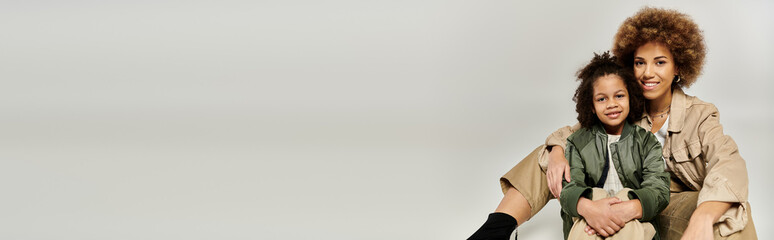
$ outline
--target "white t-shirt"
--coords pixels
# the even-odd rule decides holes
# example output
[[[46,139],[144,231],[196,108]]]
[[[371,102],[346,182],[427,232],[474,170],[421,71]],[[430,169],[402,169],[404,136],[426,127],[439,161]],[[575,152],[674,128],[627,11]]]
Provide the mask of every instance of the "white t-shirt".
[[[622,188],[623,190],[623,185],[617,173],[617,171],[612,159],[612,154],[610,148],[611,144],[620,140],[621,135],[613,135],[607,134],[608,138],[607,153],[608,158],[609,168],[606,179],[604,183],[603,188],[608,194],[608,196],[613,196],[618,193]]]
[[[655,133],[653,134],[656,136],[662,147],[663,149],[665,142],[665,138],[667,137],[668,133],[667,129],[668,129],[669,116],[667,116],[667,118],[664,123],[659,130]],[[666,158],[665,160],[662,153],[662,160],[664,160],[665,168],[666,169],[668,169],[668,166],[666,164]]]

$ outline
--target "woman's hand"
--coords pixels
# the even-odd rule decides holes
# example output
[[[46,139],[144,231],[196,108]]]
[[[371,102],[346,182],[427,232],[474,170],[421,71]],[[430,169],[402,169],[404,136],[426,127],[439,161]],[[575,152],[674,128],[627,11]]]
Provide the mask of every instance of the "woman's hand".
[[[559,198],[561,193],[562,187],[562,179],[564,178],[568,182],[570,182],[570,167],[566,158],[564,154],[564,148],[557,146],[553,146],[549,154],[549,159],[547,168],[546,172],[547,182],[550,192],[555,196],[553,197]]]
[[[614,197],[599,199],[601,200],[592,201],[586,198],[580,198],[578,205],[578,212],[585,220],[590,227],[599,235],[605,237],[611,236],[620,230],[625,225],[625,221],[615,216],[611,205],[622,202],[618,198]],[[585,232],[590,233],[590,230]]]
[[[713,225],[711,220],[707,221],[693,221],[694,220],[690,221],[688,226],[683,233],[681,240],[705,239],[714,239],[713,229]]]
[[[700,204],[699,205],[690,218],[688,226],[683,233],[682,239],[714,239],[713,225],[732,205],[733,203],[712,201],[708,201]]]

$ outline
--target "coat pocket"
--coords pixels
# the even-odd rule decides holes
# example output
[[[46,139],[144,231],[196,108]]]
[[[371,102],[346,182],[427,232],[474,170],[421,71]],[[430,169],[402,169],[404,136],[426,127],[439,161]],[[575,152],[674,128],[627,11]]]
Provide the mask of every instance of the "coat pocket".
[[[676,149],[672,153],[672,158],[675,162],[675,169],[673,169],[674,173],[684,177],[690,181],[685,183],[696,184],[700,186],[703,181],[703,162],[700,142],[696,141],[685,146],[681,146],[673,149]]]
[[[694,160],[702,154],[700,142],[694,142],[685,146],[681,146],[674,149],[671,154],[676,162],[681,163],[690,161]]]
[[[692,159],[699,160],[703,159],[702,154],[702,147],[700,142],[696,141],[688,145],[687,149],[689,154],[689,157]]]
[[[675,162],[680,163],[682,163],[690,161],[691,159],[687,148],[680,148],[682,149],[677,149],[672,151],[671,155]]]

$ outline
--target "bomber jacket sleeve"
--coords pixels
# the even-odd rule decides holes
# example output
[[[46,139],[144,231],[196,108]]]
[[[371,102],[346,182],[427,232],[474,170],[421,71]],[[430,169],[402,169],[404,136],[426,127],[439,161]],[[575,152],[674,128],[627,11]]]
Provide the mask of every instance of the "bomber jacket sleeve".
[[[571,126],[565,126],[558,129],[546,138],[545,144],[546,148],[546,151],[543,151],[539,157],[539,164],[544,171],[547,167],[548,163],[548,149],[550,149],[554,146],[560,146],[565,147],[567,144],[567,139],[571,134],[580,129],[580,124],[576,123],[575,125]]]
[[[715,201],[736,203],[719,219],[721,235],[728,235],[743,229],[747,222],[747,210],[745,204],[748,199],[748,177],[746,165],[744,159],[740,156],[737,145],[731,137],[724,134],[720,123],[718,110],[714,105],[708,104],[709,108],[702,117],[698,130],[702,153],[706,162],[706,173],[702,188],[699,193],[697,205],[707,201]]]
[[[662,148],[656,137],[652,134],[643,129],[639,129],[642,137],[640,138],[642,162],[642,172],[643,180],[640,185],[640,189],[635,189],[630,192],[630,199],[639,199],[642,207],[642,217],[638,220],[643,221],[650,221],[658,215],[667,206],[670,197],[669,188],[669,173],[664,171],[664,161],[662,157]]]
[[[571,179],[570,183],[565,183],[560,196],[560,205],[565,213],[572,217],[581,217],[578,213],[577,208],[577,204],[581,197],[585,197],[591,199],[591,187],[587,186],[584,181],[586,177],[585,165],[583,163],[579,151],[571,141],[567,141],[565,152],[566,157],[570,163]]]

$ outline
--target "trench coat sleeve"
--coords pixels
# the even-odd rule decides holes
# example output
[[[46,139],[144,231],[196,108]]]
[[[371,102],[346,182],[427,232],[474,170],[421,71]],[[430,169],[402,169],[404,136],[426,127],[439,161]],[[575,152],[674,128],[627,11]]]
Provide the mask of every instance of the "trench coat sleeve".
[[[542,151],[539,157],[539,164],[541,168],[545,171],[547,167],[548,161],[548,149],[550,149],[554,146],[560,146],[564,147],[567,146],[567,139],[571,134],[580,129],[580,124],[576,123],[575,125],[571,126],[565,126],[558,129],[547,137],[545,142],[546,150]]]
[[[708,111],[701,111],[708,114],[703,115],[698,130],[701,146],[701,151],[707,164],[705,177],[702,188],[699,193],[697,205],[707,201],[715,201],[736,203],[718,219],[720,234],[726,236],[743,229],[747,223],[747,210],[744,203],[748,202],[748,174],[744,159],[740,156],[737,145],[731,137],[724,134],[719,119],[719,112],[714,105],[708,103]]]
[[[638,220],[643,221],[650,221],[656,217],[668,204],[670,196],[669,187],[669,173],[664,171],[664,161],[662,157],[662,147],[655,136],[640,127],[639,132],[642,137],[642,141],[641,156],[645,156],[642,160],[642,172],[643,180],[640,185],[640,189],[634,189],[630,191],[630,199],[639,199],[642,207],[642,217]]]
[[[582,217],[578,214],[577,207],[578,202],[581,197],[585,197],[591,199],[591,187],[587,186],[585,182],[586,174],[585,166],[581,157],[579,151],[571,141],[568,141],[565,150],[565,155],[570,163],[571,179],[569,183],[565,183],[559,199],[562,210],[571,217]]]

